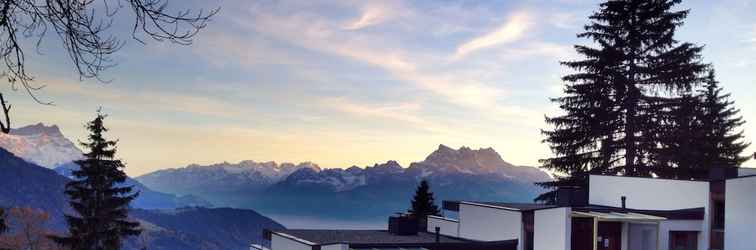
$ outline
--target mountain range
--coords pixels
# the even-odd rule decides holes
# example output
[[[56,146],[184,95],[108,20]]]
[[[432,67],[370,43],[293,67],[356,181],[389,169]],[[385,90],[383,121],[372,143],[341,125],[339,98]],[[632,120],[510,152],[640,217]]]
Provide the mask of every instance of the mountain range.
[[[58,126],[54,125],[48,126],[41,123],[10,130],[10,134],[0,133],[0,147],[25,160],[36,165],[51,169],[62,175],[70,178],[73,170],[78,169],[78,165],[72,162],[82,158],[83,153],[73,142],[63,135]],[[135,190],[140,192],[140,196],[131,204],[137,207],[148,209],[163,209],[190,206],[197,206],[212,207],[210,203],[198,197],[190,195],[184,196],[179,196],[167,193],[157,192],[129,177],[124,185],[134,186]]]
[[[124,249],[141,249],[146,245],[151,249],[181,250],[186,249],[247,249],[251,242],[260,242],[263,228],[281,229],[283,226],[274,221],[251,210],[224,208],[185,207],[176,209],[132,209],[130,216],[142,224],[143,234],[137,238],[130,238],[126,241]],[[72,211],[68,206],[63,190],[69,179],[49,169],[31,163],[15,156],[0,147],[0,207],[31,207],[47,212],[50,216],[49,227],[55,232],[62,233],[67,230],[63,215]]]
[[[0,133],[0,147],[9,151],[21,158],[29,161],[37,165],[52,169],[60,165],[75,161],[82,158],[81,150],[74,145],[75,144],[65,137],[56,125],[47,126],[39,122],[38,124],[26,126],[11,130],[9,134]]]
[[[406,210],[417,183],[423,179],[429,180],[438,200],[452,199],[521,202],[530,201],[543,190],[533,183],[549,180],[551,176],[537,168],[514,165],[503,160],[493,148],[473,149],[466,147],[455,149],[441,145],[422,161],[411,164],[406,168],[393,161],[362,168],[355,166],[345,169],[334,168],[326,169],[309,162],[297,164],[285,163],[244,161],[237,164],[223,163],[205,166],[193,165],[182,168],[160,170],[135,178],[147,186],[158,191],[180,195],[197,195],[217,205],[248,208],[279,218],[285,225],[303,217],[330,218],[336,220],[361,220],[382,221],[386,215]]]
[[[215,207],[230,207],[253,210],[274,218],[285,225],[294,223],[299,227],[336,227],[325,221],[303,225],[302,221],[313,219],[351,222],[378,225],[372,222],[385,223],[385,217],[396,212],[406,211],[417,183],[423,179],[429,180],[437,201],[444,200],[469,200],[523,202],[530,201],[543,190],[532,183],[550,180],[550,175],[536,168],[516,165],[507,162],[492,148],[473,149],[466,147],[455,149],[440,144],[435,150],[424,159],[404,167],[395,161],[391,161],[366,167],[324,168],[312,162],[287,163],[244,161],[237,163],[221,163],[203,166],[195,164],[180,168],[160,170],[128,180],[127,185],[132,185],[142,193],[133,204],[135,208],[148,209],[173,209],[186,206]],[[0,145],[31,163],[45,163],[61,176],[70,176],[70,172],[78,166],[69,162],[79,158],[82,152],[55,127],[38,124],[17,129],[9,135],[0,135]],[[34,151],[27,148],[38,148],[43,150]]]
[[[183,207],[188,204],[210,206],[210,204],[194,196],[181,196],[153,191],[134,179],[130,179],[123,185],[130,185],[140,192],[140,196],[131,204],[133,208],[129,216],[141,223],[143,232],[138,238],[128,238],[123,249],[142,249],[145,245],[152,249],[180,250],[187,249],[248,249],[250,243],[261,241],[262,228],[283,229],[282,225],[249,209],[193,207]],[[77,159],[72,152],[82,152],[69,141],[65,143],[61,138],[66,140],[55,126],[36,125],[22,128],[21,132],[8,135],[0,135],[0,162],[0,208],[17,207],[29,207],[42,210],[50,215],[49,228],[55,232],[63,233],[67,230],[63,215],[72,212],[63,193],[65,185],[70,179],[70,171],[78,167],[71,162],[63,163],[61,159]],[[65,149],[41,146],[40,148],[53,151],[57,158],[47,162],[60,162],[54,170],[49,166],[43,167],[33,162],[44,162],[53,158],[32,158],[39,155],[45,155],[43,150],[36,154],[25,154],[27,158],[21,158],[4,148],[15,150],[34,147],[33,143],[39,142],[49,146],[53,140],[56,147],[74,147]],[[63,155],[56,152],[70,152],[70,157],[57,157]],[[11,142],[20,142],[25,144],[17,147]],[[25,140],[28,138],[47,138],[43,140]]]

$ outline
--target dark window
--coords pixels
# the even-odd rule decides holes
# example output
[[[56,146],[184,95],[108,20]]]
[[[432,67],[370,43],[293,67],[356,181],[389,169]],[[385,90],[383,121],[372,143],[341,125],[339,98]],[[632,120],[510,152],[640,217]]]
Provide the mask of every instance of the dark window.
[[[669,250],[698,250],[697,242],[698,244],[698,232],[690,231],[669,231]]]
[[[714,201],[713,204],[712,213],[713,211],[712,218],[712,229],[717,229],[722,230],[724,229],[725,219],[725,205],[724,201]]]
[[[593,235],[594,231],[593,229],[594,223],[593,218],[581,218],[573,217],[572,220],[571,249],[576,250],[593,249]]]
[[[534,212],[532,211],[526,211],[522,213],[523,217],[522,218],[525,232],[524,247],[525,250],[533,250],[534,248]]]
[[[534,241],[533,236],[534,238],[534,232],[527,232],[526,235],[525,246],[525,250],[533,250],[534,248]]]

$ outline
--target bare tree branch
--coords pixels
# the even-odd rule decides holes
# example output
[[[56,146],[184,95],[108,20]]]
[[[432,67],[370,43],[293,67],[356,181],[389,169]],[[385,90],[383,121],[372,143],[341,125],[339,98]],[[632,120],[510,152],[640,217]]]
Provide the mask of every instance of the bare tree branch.
[[[11,125],[10,122],[10,113],[11,105],[6,103],[6,101],[5,101],[2,93],[0,93],[0,104],[2,107],[3,113],[5,118],[5,122],[0,122],[0,131],[1,131],[6,134],[10,132]]]
[[[23,88],[37,103],[52,104],[38,99],[34,92],[45,87],[42,85],[33,85],[34,77],[25,69],[26,55],[20,39],[35,38],[37,53],[43,40],[49,31],[53,31],[58,37],[81,80],[94,78],[106,83],[100,76],[102,72],[116,65],[110,57],[124,46],[123,41],[108,33],[114,22],[118,12],[126,2],[135,16],[131,37],[141,43],[145,43],[138,35],[143,34],[157,41],[168,41],[182,45],[189,45],[201,29],[205,28],[210,19],[219,12],[218,8],[207,11],[201,9],[197,11],[187,10],[179,10],[174,14],[168,13],[168,0],[0,0],[0,59],[6,65],[0,76],[7,78],[13,90]],[[3,133],[10,129],[8,111],[3,100],[6,121],[2,128]]]

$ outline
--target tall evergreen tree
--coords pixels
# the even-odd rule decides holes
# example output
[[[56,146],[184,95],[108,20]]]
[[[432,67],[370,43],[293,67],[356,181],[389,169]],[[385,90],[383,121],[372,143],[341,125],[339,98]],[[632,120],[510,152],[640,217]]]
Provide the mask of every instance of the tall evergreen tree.
[[[65,192],[69,197],[71,207],[76,211],[76,215],[65,215],[69,228],[69,236],[56,238],[57,242],[73,250],[88,250],[119,249],[123,237],[140,234],[139,223],[128,220],[128,205],[139,193],[132,193],[132,186],[122,186],[127,176],[123,171],[124,165],[121,161],[115,158],[117,142],[104,138],[103,133],[108,131],[103,124],[105,117],[98,109],[97,117],[86,125],[90,133],[86,142],[81,142],[82,146],[89,151],[83,155],[85,159],[75,162],[80,166],[79,170],[73,171],[74,179],[67,184]]]
[[[575,72],[562,77],[566,84],[565,96],[553,99],[565,113],[559,116],[546,118],[546,122],[554,128],[542,132],[555,156],[541,160],[543,168],[556,172],[559,176],[554,182],[540,183],[547,188],[570,186],[586,187],[587,174],[618,174],[630,176],[651,176],[655,170],[651,163],[658,146],[653,134],[660,125],[658,105],[678,101],[680,93],[689,91],[702,81],[702,73],[709,67],[699,61],[702,47],[687,43],[681,43],[674,39],[674,34],[689,12],[671,10],[682,0],[610,0],[601,4],[599,10],[588,18],[592,21],[578,37],[591,39],[596,47],[576,45],[575,49],[584,59],[561,63]],[[556,194],[553,190],[538,197],[538,201],[553,202]]]
[[[718,82],[713,71],[711,71],[706,79],[703,89],[699,91],[699,95],[702,100],[702,118],[701,118],[703,138],[700,143],[702,155],[701,164],[711,167],[738,167],[750,158],[742,155],[743,151],[751,144],[744,141],[743,130],[740,128],[745,122],[739,114],[740,110],[733,107],[734,101],[730,100],[730,94],[723,94]]]
[[[675,102],[669,102],[662,106],[656,107],[659,111],[658,115],[658,119],[662,125],[653,130],[652,136],[659,145],[651,158],[651,163],[655,168],[655,172],[659,177],[678,179],[690,179],[695,178],[707,173],[708,166],[702,163],[703,156],[702,143],[705,143],[705,139],[701,120],[703,116],[702,109],[703,107],[701,98],[689,94],[685,94]]]
[[[0,234],[4,233],[7,229],[7,227],[5,223],[5,216],[4,209],[2,208],[0,208]]]
[[[424,218],[429,215],[440,215],[440,209],[436,206],[434,197],[432,192],[430,192],[430,186],[426,180],[422,180],[417,188],[411,204],[411,208],[409,211],[410,214],[414,215],[418,218]]]

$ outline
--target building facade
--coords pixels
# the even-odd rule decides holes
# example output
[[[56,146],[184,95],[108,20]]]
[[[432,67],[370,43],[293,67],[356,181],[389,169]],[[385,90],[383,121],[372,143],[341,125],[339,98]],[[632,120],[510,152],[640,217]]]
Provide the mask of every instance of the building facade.
[[[359,230],[353,231],[323,230],[284,230],[267,233],[266,237],[271,241],[271,250],[306,249],[402,249],[425,250],[463,249],[495,250],[752,250],[756,248],[756,169],[728,168],[714,170],[707,177],[694,180],[675,180],[669,179],[590,175],[588,190],[564,189],[558,191],[558,200],[556,205],[468,201],[443,201],[443,208],[448,217],[430,216],[426,219],[427,232],[418,232],[413,235],[400,235],[390,230]]]
[[[428,228],[439,227],[441,233],[455,237],[480,240],[518,239],[518,250],[720,250],[743,250],[756,249],[756,174],[753,169],[728,169],[705,179],[693,180],[680,180],[593,175],[589,177],[589,188],[587,192],[560,191],[557,205],[456,201],[444,201],[443,209],[457,215],[453,218],[428,217]]]

